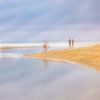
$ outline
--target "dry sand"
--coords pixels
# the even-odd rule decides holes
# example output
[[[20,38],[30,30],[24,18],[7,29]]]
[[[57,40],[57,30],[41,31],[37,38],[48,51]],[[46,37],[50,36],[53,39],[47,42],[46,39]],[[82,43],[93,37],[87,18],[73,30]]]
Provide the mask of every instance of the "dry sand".
[[[96,45],[88,47],[75,48],[71,49],[59,50],[55,50],[49,51],[45,54],[46,53],[31,54],[24,55],[26,56],[40,58],[56,59],[64,61],[70,61],[79,63],[87,65],[94,68],[98,70],[100,70],[100,44]]]

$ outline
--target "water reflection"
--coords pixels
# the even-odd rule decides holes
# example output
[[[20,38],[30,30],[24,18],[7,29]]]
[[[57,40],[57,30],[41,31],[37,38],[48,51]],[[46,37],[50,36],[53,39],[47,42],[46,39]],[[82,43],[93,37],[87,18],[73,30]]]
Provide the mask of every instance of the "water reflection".
[[[0,59],[0,100],[99,100],[100,96],[100,73],[92,69],[89,69],[86,67],[75,64],[67,63],[56,62],[45,60],[28,59],[20,58],[14,58],[10,60],[10,57],[9,60],[9,64],[5,64],[4,65],[5,61],[4,59]]]
[[[46,72],[47,71],[48,67],[49,60],[45,59],[42,60],[44,64],[44,68]]]

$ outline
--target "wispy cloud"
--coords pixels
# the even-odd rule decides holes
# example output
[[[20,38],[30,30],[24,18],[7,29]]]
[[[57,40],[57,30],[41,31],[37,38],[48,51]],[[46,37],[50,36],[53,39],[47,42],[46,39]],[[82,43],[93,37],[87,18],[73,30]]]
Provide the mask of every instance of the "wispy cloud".
[[[21,38],[30,39],[52,39],[61,39],[63,40],[68,37],[77,37],[78,40],[82,40],[81,39],[85,41],[91,40],[92,41],[97,41],[99,40],[98,36],[100,36],[100,28],[99,30],[100,22],[99,6],[100,2],[97,0],[88,0],[64,0],[22,0],[18,0],[12,1],[14,0],[9,0],[9,2],[6,0],[1,0],[0,3],[0,37],[1,41],[4,39],[17,39]],[[65,36],[66,33],[66,38]],[[88,37],[87,35],[88,33]]]

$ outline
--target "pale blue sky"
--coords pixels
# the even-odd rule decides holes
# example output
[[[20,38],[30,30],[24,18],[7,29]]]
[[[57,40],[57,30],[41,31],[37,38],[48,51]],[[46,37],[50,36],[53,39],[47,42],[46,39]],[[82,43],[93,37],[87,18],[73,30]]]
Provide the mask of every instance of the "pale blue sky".
[[[66,39],[71,37],[76,39],[78,41],[99,41],[100,39],[100,1],[98,0],[0,0],[0,42],[5,40],[5,41],[17,40],[17,41],[22,39],[23,40],[31,41],[32,40],[54,40],[65,41]]]

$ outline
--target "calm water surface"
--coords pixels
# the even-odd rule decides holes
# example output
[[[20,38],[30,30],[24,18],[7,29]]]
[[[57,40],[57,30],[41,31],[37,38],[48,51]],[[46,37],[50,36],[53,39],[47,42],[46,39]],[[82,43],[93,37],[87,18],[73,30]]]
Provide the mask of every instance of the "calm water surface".
[[[43,60],[45,61],[33,59],[19,58],[4,58],[0,58],[0,100],[100,100],[100,72],[95,70],[96,69],[90,69],[84,66],[76,64],[67,63],[50,61]]]

